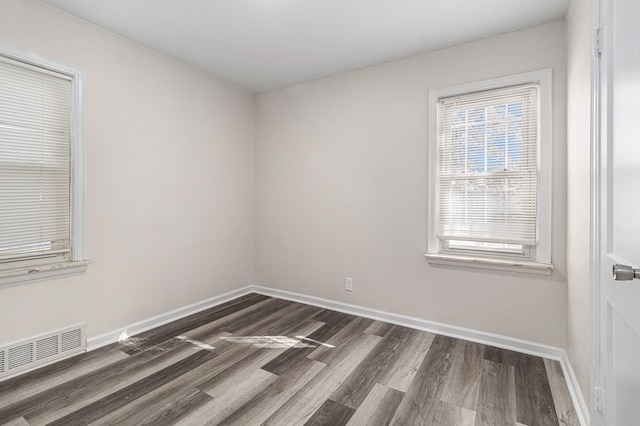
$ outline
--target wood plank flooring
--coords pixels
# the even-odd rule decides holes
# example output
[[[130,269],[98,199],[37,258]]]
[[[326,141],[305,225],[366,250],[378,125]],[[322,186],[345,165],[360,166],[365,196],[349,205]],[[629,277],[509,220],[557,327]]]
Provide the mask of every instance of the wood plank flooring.
[[[450,426],[483,425],[497,426],[506,425],[537,426],[579,424],[558,362],[320,308],[255,294],[251,294],[111,345],[0,383],[0,425],[332,425],[437,425]]]

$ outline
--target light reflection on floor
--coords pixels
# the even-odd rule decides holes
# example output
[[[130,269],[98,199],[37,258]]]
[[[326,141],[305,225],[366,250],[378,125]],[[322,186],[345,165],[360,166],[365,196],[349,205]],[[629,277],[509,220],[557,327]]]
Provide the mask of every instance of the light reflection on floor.
[[[151,345],[147,343],[149,339],[141,337],[126,337],[125,339],[121,339],[119,342],[127,346],[136,352],[142,352],[147,350],[151,350],[161,352],[167,350],[159,345]]]
[[[231,343],[262,348],[284,349],[291,348],[314,348],[320,346],[335,348],[332,345],[302,336],[295,336],[295,338],[284,336],[224,336],[219,339]],[[149,338],[129,336],[124,331],[120,337],[120,343],[138,352],[149,350],[160,351],[165,351],[166,349],[159,345],[149,345]],[[201,349],[214,351],[215,347],[199,341],[195,340],[183,335],[179,335],[172,339],[191,344]]]
[[[227,336],[220,339],[228,342],[259,347],[262,348],[299,348],[316,347],[317,345],[305,342],[296,338],[291,338],[287,336]]]

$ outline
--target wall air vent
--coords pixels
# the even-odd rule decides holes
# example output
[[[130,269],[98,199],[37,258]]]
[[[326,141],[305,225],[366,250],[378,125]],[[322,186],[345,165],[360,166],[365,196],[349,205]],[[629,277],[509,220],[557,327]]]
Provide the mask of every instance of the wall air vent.
[[[86,347],[85,325],[81,324],[56,330],[27,339],[7,344],[0,345],[0,380],[34,369],[53,362],[85,351]]]

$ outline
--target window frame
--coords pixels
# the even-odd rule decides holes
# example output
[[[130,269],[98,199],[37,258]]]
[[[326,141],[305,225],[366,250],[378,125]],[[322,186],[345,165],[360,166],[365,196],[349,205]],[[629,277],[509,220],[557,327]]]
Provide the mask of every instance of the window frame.
[[[70,131],[70,148],[71,152],[70,165],[70,239],[71,251],[69,259],[53,262],[49,259],[20,259],[3,263],[0,269],[0,285],[37,280],[85,272],[90,261],[87,256],[86,249],[86,163],[85,140],[86,105],[86,74],[84,70],[46,57],[36,53],[5,44],[0,42],[0,56],[5,58],[48,71],[68,76],[72,82],[71,92]]]
[[[428,177],[428,229],[426,258],[429,263],[466,267],[543,274],[551,274],[555,266],[551,262],[552,190],[552,69],[545,69],[536,71],[443,88],[429,90]],[[455,96],[534,83],[538,85],[538,136],[536,165],[537,173],[536,246],[531,248],[530,256],[515,256],[497,251],[491,251],[458,249],[447,249],[443,247],[443,241],[437,238],[438,154],[438,103],[440,99]]]

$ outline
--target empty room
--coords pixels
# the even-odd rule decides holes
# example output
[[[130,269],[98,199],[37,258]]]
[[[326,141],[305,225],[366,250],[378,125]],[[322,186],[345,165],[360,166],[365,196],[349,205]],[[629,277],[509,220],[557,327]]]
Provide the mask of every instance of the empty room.
[[[0,0],[0,425],[193,425],[216,424],[257,425],[632,425],[640,381],[633,361],[640,352],[637,285],[640,230],[631,213],[640,202],[618,196],[640,179],[640,148],[626,139],[634,114],[612,117],[613,111],[639,111],[640,89],[630,75],[640,69],[636,46],[640,37],[632,18],[640,9],[631,1],[586,0],[324,1],[288,0]]]

